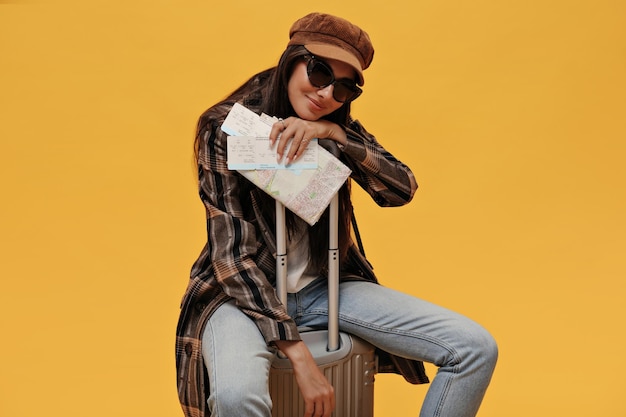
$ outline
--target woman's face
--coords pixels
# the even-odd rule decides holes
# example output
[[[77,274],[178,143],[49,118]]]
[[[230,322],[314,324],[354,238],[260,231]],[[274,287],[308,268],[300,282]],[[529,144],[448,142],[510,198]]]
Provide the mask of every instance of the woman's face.
[[[300,60],[295,66],[288,83],[288,95],[290,102],[296,113],[302,119],[312,121],[317,120],[335,111],[344,104],[333,99],[333,85],[320,88],[313,86],[309,81],[307,71],[307,60]],[[355,75],[354,69],[349,65],[343,62],[330,59],[323,59],[329,65],[333,72],[335,79],[340,79],[345,78],[354,79]]]

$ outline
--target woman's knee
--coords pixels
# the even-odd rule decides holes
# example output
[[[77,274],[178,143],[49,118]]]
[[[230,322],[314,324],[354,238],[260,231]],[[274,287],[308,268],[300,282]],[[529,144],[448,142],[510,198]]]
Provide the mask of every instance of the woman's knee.
[[[497,343],[492,334],[478,324],[475,329],[472,331],[471,336],[468,341],[468,345],[472,356],[478,359],[485,366],[493,368],[496,364],[499,352]]]
[[[451,325],[448,329],[445,346],[447,354],[434,363],[439,366],[450,367],[458,366],[464,364],[463,368],[467,367],[472,368],[494,368],[498,355],[498,347],[495,338],[484,328],[478,324],[464,317],[463,319]]]

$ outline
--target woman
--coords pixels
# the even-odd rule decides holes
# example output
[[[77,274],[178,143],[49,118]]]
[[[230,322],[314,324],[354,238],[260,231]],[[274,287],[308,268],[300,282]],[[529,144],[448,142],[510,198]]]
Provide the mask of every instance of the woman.
[[[222,102],[210,108],[199,119],[196,141],[200,196],[206,208],[208,241],[191,271],[191,279],[184,298],[177,333],[177,361],[179,396],[186,416],[271,416],[271,402],[267,386],[270,364],[277,348],[291,360],[296,380],[305,400],[305,417],[330,415],[334,407],[333,389],[318,368],[306,346],[300,339],[297,326],[325,326],[327,310],[325,288],[327,215],[311,227],[289,212],[288,223],[290,245],[298,251],[295,264],[290,263],[288,273],[289,309],[278,300],[275,290],[274,200],[226,166],[226,135],[219,127],[236,101],[255,111],[281,118],[272,128],[269,140],[276,146],[278,159],[287,163],[299,160],[310,139],[323,138],[335,142],[341,150],[340,158],[352,171],[351,177],[381,206],[399,206],[409,202],[418,186],[410,169],[388,153],[362,125],[350,117],[350,103],[360,95],[364,71],[371,63],[374,51],[368,35],[346,20],[326,14],[312,13],[295,22],[290,31],[290,41],[277,66],[254,76]],[[380,360],[379,372],[400,372],[410,383],[428,383],[421,361],[427,361],[439,367],[422,407],[421,416],[475,416],[496,364],[497,349],[493,338],[481,327],[464,317],[411,296],[378,285],[370,266],[349,237],[352,212],[348,183],[340,192],[340,244],[341,250],[340,329],[368,341],[377,348]]]

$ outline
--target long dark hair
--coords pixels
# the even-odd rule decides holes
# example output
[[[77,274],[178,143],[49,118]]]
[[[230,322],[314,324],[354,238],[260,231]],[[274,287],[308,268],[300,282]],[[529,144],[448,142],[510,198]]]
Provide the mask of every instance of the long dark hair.
[[[251,109],[277,117],[285,118],[297,115],[289,100],[287,86],[295,65],[307,55],[311,53],[302,46],[292,45],[286,48],[276,66],[263,71],[255,75],[245,82],[223,100],[205,111],[200,117],[198,122],[194,147],[197,162],[201,143],[204,139],[202,132],[211,128],[210,124],[224,117],[223,111],[224,105],[231,105],[238,102]],[[327,267],[328,251],[328,211],[326,211],[315,225],[309,228],[309,239],[311,254],[311,261],[316,268],[323,270]],[[352,215],[352,207],[350,199],[350,180],[339,190],[339,235],[340,259],[344,261],[351,243],[350,232],[350,227]],[[340,108],[323,118],[344,127],[350,123],[350,102],[343,104]],[[265,215],[274,223],[275,213],[275,203],[273,198],[263,193],[262,209]],[[291,234],[296,228],[296,217],[288,210],[286,216],[288,230]]]

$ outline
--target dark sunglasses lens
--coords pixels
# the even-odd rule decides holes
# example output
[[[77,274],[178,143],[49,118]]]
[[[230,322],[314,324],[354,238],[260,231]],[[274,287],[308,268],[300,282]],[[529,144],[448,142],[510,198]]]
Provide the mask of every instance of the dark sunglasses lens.
[[[357,98],[361,94],[361,90],[355,85],[345,82],[338,81],[334,84],[333,95],[334,99],[339,102],[344,102],[351,101]]]
[[[311,61],[308,67],[308,71],[309,81],[316,87],[322,88],[332,83],[334,78],[331,70],[322,63],[318,61]]]

